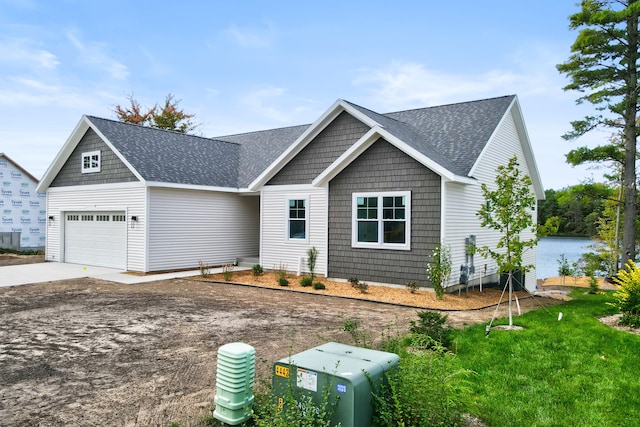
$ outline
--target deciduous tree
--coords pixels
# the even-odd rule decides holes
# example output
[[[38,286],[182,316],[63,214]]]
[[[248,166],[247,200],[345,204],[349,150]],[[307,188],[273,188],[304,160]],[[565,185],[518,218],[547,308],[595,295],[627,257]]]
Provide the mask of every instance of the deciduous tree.
[[[184,133],[190,133],[200,125],[193,123],[191,119],[196,116],[193,114],[188,114],[177,107],[181,100],[175,100],[173,94],[168,94],[161,109],[157,104],[151,108],[147,109],[141,106],[132,94],[127,97],[130,103],[130,107],[122,107],[118,105],[113,109],[119,121],[137,124]]]
[[[537,243],[537,237],[523,238],[523,234],[528,230],[535,230],[535,221],[532,213],[536,205],[536,200],[532,190],[532,180],[520,170],[517,157],[513,156],[506,166],[502,165],[497,168],[495,182],[495,189],[491,189],[486,184],[482,184],[482,191],[485,202],[477,213],[481,221],[481,226],[498,231],[501,236],[495,248],[484,246],[478,248],[479,253],[486,257],[491,257],[498,264],[498,273],[508,273],[507,285],[509,289],[509,326],[513,326],[512,319],[511,300],[513,285],[513,273],[517,270],[524,272],[529,271],[533,265],[523,263],[523,254],[525,250],[534,247]]]

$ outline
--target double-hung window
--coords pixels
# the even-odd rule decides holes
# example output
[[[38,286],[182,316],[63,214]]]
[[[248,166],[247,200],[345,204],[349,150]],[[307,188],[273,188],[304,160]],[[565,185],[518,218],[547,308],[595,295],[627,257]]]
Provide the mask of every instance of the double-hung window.
[[[100,172],[101,166],[100,167],[101,160],[100,151],[94,151],[82,153],[82,157],[81,172],[83,173],[87,173]]]
[[[401,191],[399,192],[385,192],[353,193],[352,208],[352,247],[391,249],[410,250],[410,235],[411,223],[410,219],[411,205],[411,191]]]
[[[287,240],[307,240],[307,223],[308,217],[307,213],[308,201],[306,198],[295,199],[292,198],[288,199],[287,232]]]

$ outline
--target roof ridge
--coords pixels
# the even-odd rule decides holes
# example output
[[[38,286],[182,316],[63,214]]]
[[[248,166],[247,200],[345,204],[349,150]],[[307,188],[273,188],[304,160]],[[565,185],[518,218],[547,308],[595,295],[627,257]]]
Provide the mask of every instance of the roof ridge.
[[[442,104],[426,107],[410,108],[412,109],[392,111],[380,114],[386,117],[387,115],[400,113],[414,111],[439,108],[457,105],[470,104],[476,103],[512,97],[516,97],[515,93],[510,95],[506,95],[486,98],[468,101],[454,102],[446,104]],[[392,119],[394,118],[388,117]]]
[[[149,129],[151,130],[165,132],[176,135],[189,137],[194,138],[204,139],[210,141],[217,141],[227,143],[237,144],[237,143],[229,141],[220,140],[216,138],[208,137],[204,136],[180,132],[172,130],[159,128],[150,126],[145,126],[140,124],[120,121],[120,120],[111,119],[97,116],[89,115],[84,116],[90,119],[95,119],[102,120],[121,125],[133,126],[142,129]]]
[[[275,131],[279,130],[290,129],[298,127],[308,127],[312,125],[310,122],[309,124],[305,124],[288,126],[276,128],[272,128],[252,131],[242,132],[233,134],[225,135],[221,135],[210,138],[212,139],[217,139],[229,137],[234,137],[252,134],[270,131]]]
[[[366,107],[364,107],[360,105],[347,100],[343,100],[346,102],[351,105],[361,109],[365,110],[389,120],[393,120],[399,123],[407,124],[404,122],[395,118],[386,116],[386,113],[380,113]]]

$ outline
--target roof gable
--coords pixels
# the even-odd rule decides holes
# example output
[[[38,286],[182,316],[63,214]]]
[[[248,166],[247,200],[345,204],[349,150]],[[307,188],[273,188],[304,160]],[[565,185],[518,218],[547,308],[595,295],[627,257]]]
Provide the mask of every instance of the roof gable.
[[[31,179],[37,184],[40,181],[36,178],[30,173],[7,155],[4,153],[0,152],[0,158],[3,158],[10,163],[16,168],[26,175]]]
[[[297,155],[342,113],[346,112],[371,129],[312,182],[318,186],[351,162],[380,137],[447,179],[462,182],[473,182],[473,170],[504,117],[511,109],[518,125],[518,133],[531,169],[536,192],[540,193],[542,188],[529,140],[515,95],[475,101],[381,114],[339,99],[312,124],[210,138],[179,133],[89,116],[83,117],[45,174],[39,186],[39,191],[45,191],[88,128],[94,129],[97,133],[139,180],[149,185],[178,185],[204,187],[215,189],[225,188],[229,191],[254,191],[264,185]]]
[[[317,184],[324,182],[330,176],[334,176],[337,168],[344,167],[379,137],[383,137],[389,142],[447,179],[469,183],[470,173],[486,145],[515,99],[514,95],[497,98],[383,114],[377,113],[347,101],[339,100],[332,106],[313,124],[275,161],[249,186],[254,190],[265,184],[335,118],[344,110],[371,127],[371,131],[365,135],[349,150],[338,159],[320,176],[313,181]]]

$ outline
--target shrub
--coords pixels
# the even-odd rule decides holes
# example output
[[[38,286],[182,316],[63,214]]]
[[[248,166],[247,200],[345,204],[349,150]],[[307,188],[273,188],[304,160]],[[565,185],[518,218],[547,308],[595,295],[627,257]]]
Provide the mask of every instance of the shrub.
[[[441,243],[437,243],[434,247],[429,264],[427,266],[427,273],[438,299],[444,299],[444,285],[450,276],[452,269],[452,264],[451,253],[449,247]]]
[[[413,281],[410,281],[405,284],[405,285],[410,292],[411,293],[415,293],[419,288],[418,284],[417,283]]]
[[[326,289],[325,285],[323,283],[319,282],[315,282],[314,284],[313,282],[313,289],[317,290],[321,290]]]
[[[318,253],[318,251],[314,246],[307,251],[307,265],[309,269],[311,281],[312,281],[312,283],[315,278],[315,269]]]
[[[303,277],[300,281],[300,285],[303,287],[307,287],[312,286],[313,281],[311,277]]]
[[[289,284],[289,280],[285,277],[282,277],[278,278],[278,284],[281,286],[288,286]]]
[[[564,281],[565,277],[571,275],[571,267],[565,255],[566,254],[561,254],[559,260],[557,260],[558,266],[558,274],[561,278],[561,283],[564,284]]]
[[[256,264],[252,266],[252,273],[254,277],[262,276],[264,274],[264,270],[263,268],[260,264]]]
[[[233,264],[223,265],[223,271],[222,273],[225,281],[230,281],[233,275],[233,272],[234,268]]]
[[[418,313],[418,321],[410,320],[410,332],[415,335],[423,336],[427,336],[431,338],[433,342],[447,348],[451,345],[453,334],[453,329],[445,323],[449,315],[442,315],[441,313],[432,311],[422,311]],[[433,345],[427,345],[428,349],[434,347]]]
[[[368,284],[364,282],[360,282],[358,278],[356,277],[350,277],[348,280],[352,287],[360,291],[360,293],[367,293],[368,289]]]
[[[628,326],[632,328],[640,328],[640,315],[636,315],[628,313],[624,313],[621,317],[619,321],[619,324]]]
[[[592,274],[591,274],[588,281],[589,287],[589,293],[591,294],[595,294],[597,293],[599,289],[598,282],[597,278]]]
[[[274,265],[273,271],[277,279],[278,284],[282,286],[286,286],[290,283],[286,280],[287,270],[287,265],[282,263],[281,262],[278,266]],[[282,284],[285,283],[286,281],[286,284]]]
[[[615,301],[613,304],[622,312],[623,316],[621,323],[625,320],[633,322],[634,317],[640,317],[640,270],[636,264],[630,260],[626,265],[626,269],[620,270],[614,281],[618,288],[613,297]]]
[[[205,265],[203,261],[200,260],[199,263],[200,272],[201,276],[205,278],[209,277],[210,273],[210,266]]]

